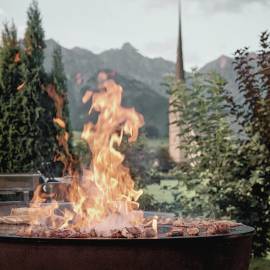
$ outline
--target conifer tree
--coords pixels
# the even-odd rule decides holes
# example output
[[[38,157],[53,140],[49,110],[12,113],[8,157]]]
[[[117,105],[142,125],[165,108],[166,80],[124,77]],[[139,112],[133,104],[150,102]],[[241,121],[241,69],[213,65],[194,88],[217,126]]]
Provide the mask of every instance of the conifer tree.
[[[50,97],[54,100],[55,104],[55,115],[56,119],[61,119],[62,125],[54,121],[57,128],[57,136],[58,146],[56,150],[55,157],[55,161],[62,161],[60,166],[59,162],[54,163],[55,173],[60,176],[67,173],[71,173],[74,168],[75,162],[75,157],[72,150],[72,136],[69,117],[68,99],[67,92],[67,79],[65,74],[64,67],[62,60],[62,51],[60,46],[56,45],[53,52],[52,58],[52,69],[50,78],[50,82],[52,86]]]
[[[56,86],[56,89],[59,95],[62,95],[64,99],[63,112],[63,113],[62,117],[66,124],[66,131],[70,133],[71,129],[69,115],[68,92],[67,94],[67,80],[62,59],[62,52],[61,47],[60,45],[56,45],[54,49],[52,57],[53,57],[52,69],[51,74],[52,83]]]
[[[54,106],[53,100],[48,95],[46,91],[47,76],[43,66],[44,56],[43,49],[45,48],[44,33],[42,26],[42,21],[37,2],[33,1],[30,6],[27,13],[27,27],[24,39],[24,43],[23,72],[24,85],[23,90],[27,99],[27,106],[29,110],[29,118],[27,119],[28,129],[28,137],[29,151],[31,151],[32,161],[32,170],[36,170],[40,168],[42,162],[47,162],[52,161],[55,150],[57,148],[56,135],[56,129],[53,122]]]
[[[24,128],[24,124],[27,117],[25,116],[24,106],[26,99],[23,94],[16,89],[22,84],[21,63],[21,50],[17,40],[17,32],[14,24],[9,25],[5,23],[2,34],[1,62],[0,65],[0,133],[0,172],[4,173],[11,172],[19,172],[28,170],[29,168],[27,160],[27,155],[25,149],[27,149],[27,144],[25,138],[27,129]]]

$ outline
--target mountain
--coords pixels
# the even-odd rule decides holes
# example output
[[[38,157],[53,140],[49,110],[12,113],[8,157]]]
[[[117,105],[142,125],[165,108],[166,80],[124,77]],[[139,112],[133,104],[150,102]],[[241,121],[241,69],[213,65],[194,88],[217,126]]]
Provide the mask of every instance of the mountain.
[[[108,70],[115,74],[115,80],[123,86],[124,90],[123,104],[127,106],[132,106],[144,115],[146,124],[146,131],[148,131],[156,136],[167,136],[168,124],[168,97],[166,93],[166,89],[162,84],[166,75],[174,73],[175,67],[175,63],[159,58],[152,58],[146,57],[141,54],[130,43],[126,43],[119,49],[109,49],[97,55],[89,50],[77,47],[70,49],[62,47],[63,61],[68,81],[68,91],[70,107],[71,122],[74,129],[81,130],[87,114],[86,109],[81,102],[83,90],[94,86],[96,75],[101,70]],[[216,72],[226,79],[228,83],[227,88],[231,90],[234,96],[239,98],[237,87],[235,83],[235,74],[233,68],[233,59],[227,56],[223,55],[217,59],[204,65],[199,71],[203,73]],[[46,41],[45,58],[44,65],[46,70],[50,71],[52,63],[52,53],[54,48],[57,44],[54,40],[50,39]]]
[[[143,114],[145,122],[144,129],[149,136],[156,137],[163,137],[168,135],[167,129],[168,123],[168,118],[167,114],[168,110],[168,99],[160,95],[159,95],[145,84],[135,79],[128,78],[120,74],[114,74],[113,78],[116,82],[122,86],[123,90],[123,96],[122,105],[129,108],[134,107],[139,113]],[[87,89],[96,89],[96,81],[97,75],[92,76],[94,77],[89,78],[80,92],[80,96],[83,96]],[[80,115],[85,116],[87,111],[89,110],[90,104],[86,104],[85,106],[81,106],[79,110],[76,115]],[[79,130],[82,126],[86,119],[84,118],[82,122],[78,122],[79,126],[78,127]],[[112,70],[105,70],[108,74],[112,74]]]
[[[123,102],[124,106],[133,107],[138,111],[144,115],[146,132],[153,136],[167,136],[168,132],[168,122],[167,118],[168,106],[168,99],[166,95],[166,88],[161,85],[165,75],[171,73],[174,68],[174,64],[161,58],[151,59],[142,55],[129,43],[125,43],[121,49],[111,49],[99,54],[95,54],[88,50],[76,47],[72,49],[67,49],[62,47],[63,61],[68,81],[68,94],[70,107],[71,125],[76,130],[81,130],[86,119],[87,113],[85,105],[82,104],[81,99],[83,90],[90,87],[94,87],[97,73],[101,70],[108,70],[116,74],[114,78],[117,82],[123,86],[124,90]],[[51,39],[46,41],[45,57],[44,66],[47,71],[51,70],[53,50],[58,43]]]
[[[175,67],[174,63],[160,58],[149,58],[142,55],[129,43],[125,43],[120,49],[110,49],[99,54],[95,54],[88,50],[77,47],[70,49],[62,48],[65,70],[69,79],[71,80],[75,78],[76,74],[80,73],[84,81],[86,81],[98,71],[102,69],[110,69],[115,71],[128,78],[135,79],[142,82],[162,96],[166,96],[166,90],[161,84],[166,75],[174,72]],[[50,70],[52,61],[51,56],[53,49],[57,43],[54,40],[50,39],[46,41],[45,57],[45,61],[44,65],[47,70]]]
[[[218,73],[228,82],[228,86],[226,87],[233,88],[237,88],[235,83],[236,75],[233,68],[233,59],[227,56],[223,55],[218,58],[208,63],[202,67],[199,71],[203,73],[214,72]]]
[[[208,63],[202,67],[199,71],[203,73],[215,72],[219,74],[225,79],[227,83],[226,88],[231,93],[235,100],[238,104],[242,104],[244,99],[242,94],[239,93],[239,91],[238,87],[236,83],[236,72],[234,71],[233,62],[233,58],[223,55],[220,56],[220,57]]]

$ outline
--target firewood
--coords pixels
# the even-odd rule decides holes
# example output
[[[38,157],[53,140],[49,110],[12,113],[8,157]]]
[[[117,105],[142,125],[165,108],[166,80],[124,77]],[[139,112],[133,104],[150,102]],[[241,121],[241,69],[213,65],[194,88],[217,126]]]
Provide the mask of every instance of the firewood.
[[[229,229],[230,229],[229,225],[226,223],[216,223],[215,226],[216,224],[216,229],[217,233],[223,234],[225,233],[229,233]]]
[[[172,225],[175,227],[185,227],[186,226],[184,221],[181,219],[175,219],[177,220],[173,221]]]
[[[212,225],[208,227],[206,233],[209,235],[215,235],[217,233],[216,226],[214,225]]]
[[[189,227],[191,228],[187,228],[187,234],[190,236],[195,236],[199,235],[200,230],[198,229],[200,228],[194,227]]]
[[[157,232],[152,228],[145,228],[144,232],[144,236],[147,238],[152,238],[157,236]]]
[[[172,218],[162,218],[159,220],[159,224],[164,225],[172,225],[174,221],[174,219]]]
[[[126,228],[128,232],[132,237],[133,238],[138,238],[142,236],[142,230],[137,227],[133,226],[134,227],[128,227]]]
[[[111,233],[111,237],[114,238],[125,238],[125,236],[123,235],[121,230],[112,230]]]
[[[180,227],[173,227],[169,233],[168,232],[168,236],[172,237],[176,237],[183,236],[184,232],[182,228]]]

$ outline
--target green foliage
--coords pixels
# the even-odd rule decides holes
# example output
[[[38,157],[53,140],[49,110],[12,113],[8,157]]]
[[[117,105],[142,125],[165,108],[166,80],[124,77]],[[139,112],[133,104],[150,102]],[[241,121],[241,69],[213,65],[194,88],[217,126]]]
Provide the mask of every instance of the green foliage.
[[[239,106],[232,102],[232,98],[225,89],[225,82],[216,74],[204,75],[194,73],[192,79],[192,86],[188,87],[172,81],[171,85],[174,98],[174,108],[181,116],[178,123],[184,146],[179,146],[184,149],[189,163],[174,172],[176,177],[186,184],[188,190],[194,193],[179,193],[177,198],[178,208],[181,204],[181,210],[183,214],[190,214],[221,217],[225,216],[255,227],[257,231],[254,241],[254,254],[258,256],[265,255],[269,247],[269,232],[270,228],[269,209],[269,196],[270,192],[269,181],[270,164],[269,159],[269,150],[265,142],[264,131],[265,123],[260,127],[254,111],[254,107],[250,107],[240,115]],[[238,119],[236,132],[232,130],[232,123],[234,119]]]
[[[42,50],[45,48],[44,33],[41,23],[41,16],[39,11],[37,2],[33,1],[29,8],[27,13],[28,17],[27,22],[27,27],[24,40],[25,52],[22,59],[23,71],[23,76],[25,85],[23,92],[27,99],[26,104],[28,111],[25,125],[27,128],[27,140],[31,142],[30,147],[26,150],[31,157],[32,169],[36,170],[40,167],[42,162],[52,160],[57,145],[56,140],[56,129],[53,123],[54,103],[48,95],[44,88],[47,82],[46,75],[43,66],[44,55]]]
[[[59,95],[64,96],[64,108],[61,116],[67,125],[67,131],[70,128],[67,95],[66,79],[62,62],[61,50],[56,47],[53,57],[53,68],[49,77],[45,72],[43,66],[45,44],[40,12],[39,11],[37,2],[33,1],[30,6],[27,13],[27,25],[23,45],[17,41],[17,34],[15,26],[4,25],[4,29],[2,35],[2,40],[0,74],[0,104],[1,102],[0,113],[1,118],[0,125],[0,172],[28,172],[35,171],[41,167],[42,161],[51,162],[57,152],[61,148],[56,137],[62,131],[53,123],[53,119],[56,115],[56,111],[54,100],[47,95],[46,87],[48,83],[53,83],[56,87]]]
[[[72,136],[70,120],[68,99],[67,92],[67,79],[65,73],[64,66],[62,60],[62,54],[61,47],[57,44],[53,51],[52,62],[52,68],[49,81],[55,87],[56,95],[54,98],[55,108],[53,116],[57,118],[61,118],[65,123],[65,127],[63,128],[57,127],[57,137],[60,137],[59,142],[68,132],[68,139],[67,143],[59,143],[56,150],[55,156],[57,156],[59,160],[65,161],[67,165],[68,159],[72,163],[74,163],[76,158],[73,154]],[[63,174],[67,173],[66,171],[62,171]]]
[[[58,45],[54,48],[53,55],[53,60],[51,74],[51,81],[56,87],[57,92],[64,97],[64,101],[62,117],[66,124],[66,131],[70,133],[71,133],[71,129],[69,117],[69,106],[67,96],[67,80],[62,59],[62,52],[61,47],[62,46]]]
[[[243,168],[239,173],[243,179],[248,179],[250,185],[245,185],[246,188],[243,195],[247,203],[244,205],[239,203],[239,197],[235,198],[238,203],[237,213],[242,219],[247,220],[256,228],[256,234],[254,238],[254,247],[255,255],[265,255],[266,251],[270,249],[270,157],[270,73],[264,70],[269,68],[270,58],[270,37],[268,32],[262,32],[260,39],[260,49],[257,53],[256,57],[245,48],[235,52],[235,70],[237,74],[237,80],[240,91],[244,98],[244,106],[239,106],[231,95],[227,95],[230,102],[231,113],[235,116],[236,122],[240,127],[239,132],[239,137],[244,139],[240,140],[239,155],[239,162],[243,163]]]
[[[90,165],[91,157],[91,153],[88,146],[86,141],[82,140],[78,140],[74,146],[72,147],[73,151],[73,152],[78,158],[80,165],[84,168],[88,167]]]
[[[149,172],[151,165],[151,160],[150,156],[153,156],[146,149],[146,139],[144,135],[145,134],[141,134],[135,143],[129,143],[127,137],[124,137],[122,143],[120,150],[121,153],[124,153],[125,157],[124,163],[126,167],[128,167],[133,178],[136,182],[136,184],[138,188],[143,188],[147,183],[148,178],[149,180]]]
[[[230,177],[229,173],[231,164],[231,158],[237,148],[234,136],[228,121],[228,116],[226,112],[226,101],[223,95],[225,83],[217,74],[202,75],[194,72],[192,78],[192,83],[191,87],[187,87],[177,82],[172,82],[172,92],[174,109],[181,114],[178,123],[183,145],[179,146],[184,150],[189,162],[175,173],[177,177],[185,182],[189,189],[197,191],[190,197],[186,197],[186,194],[179,194],[178,200],[183,206],[182,213],[186,214],[211,216],[219,212],[218,205],[216,201],[221,189]]]
[[[11,25],[5,24],[2,34],[2,44],[0,60],[0,120],[1,118],[0,125],[0,172],[12,172],[20,170],[20,166],[27,161],[26,157],[21,154],[24,152],[24,147],[28,147],[28,143],[23,138],[26,131],[24,127],[19,125],[24,121],[24,108],[26,101],[24,95],[17,90],[18,85],[22,83],[21,66],[20,55],[22,53],[17,40],[17,32],[14,24]]]
[[[251,261],[251,264],[249,269],[252,270],[266,270],[270,269],[270,257],[268,253],[268,256],[265,258],[256,258]]]

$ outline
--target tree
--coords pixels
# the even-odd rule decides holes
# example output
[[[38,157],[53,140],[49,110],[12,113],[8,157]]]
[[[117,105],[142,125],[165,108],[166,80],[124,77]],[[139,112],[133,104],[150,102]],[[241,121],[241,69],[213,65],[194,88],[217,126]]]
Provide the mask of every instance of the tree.
[[[265,255],[270,249],[270,173],[270,71],[270,34],[267,32],[262,32],[260,39],[260,49],[256,54],[249,52],[248,48],[240,49],[235,52],[235,57],[234,66],[237,76],[237,81],[241,95],[243,99],[243,104],[238,104],[233,96],[228,93],[228,100],[230,105],[231,113],[235,116],[235,120],[239,128],[238,134],[240,141],[238,160],[243,163],[243,167],[239,174],[244,179],[248,179],[248,184],[243,195],[245,199],[245,204],[238,195],[235,199],[237,206],[236,210],[238,215],[244,220],[249,220],[250,224],[256,228],[256,234],[254,238],[255,255],[260,256]]]
[[[28,109],[24,106],[26,103],[26,97],[20,91],[18,87],[22,84],[21,59],[22,52],[17,40],[17,32],[14,23],[10,24],[12,25],[4,24],[2,35],[1,62],[0,67],[0,88],[1,92],[0,97],[0,104],[1,102],[0,111],[1,118],[0,125],[0,147],[1,151],[0,158],[0,172],[4,173],[11,172],[21,172],[26,171],[31,168],[27,165],[32,158],[26,154],[28,145],[25,139],[27,130],[24,126],[25,118]]]
[[[54,121],[56,125],[57,129],[57,134],[58,146],[56,150],[55,157],[56,160],[61,161],[64,166],[64,170],[62,170],[62,173],[68,173],[66,172],[72,173],[75,163],[77,163],[77,158],[73,155],[72,146],[72,137],[70,121],[69,114],[68,102],[67,87],[67,79],[65,74],[64,67],[62,60],[62,53],[61,48],[58,44],[54,49],[53,54],[53,64],[50,79],[50,81],[53,86],[53,91],[48,92],[50,96],[54,102],[55,106]],[[58,121],[55,120],[58,119]]]
[[[62,116],[66,124],[66,131],[70,133],[71,132],[71,128],[70,119],[68,97],[67,84],[67,80],[62,59],[62,52],[61,47],[60,45],[56,45],[53,52],[53,61],[51,75],[51,80],[52,82],[56,87],[58,94],[63,95],[64,99],[63,110]]]
[[[270,109],[266,107],[269,102],[261,100],[267,98],[267,94],[263,94],[259,102],[258,88],[249,88],[253,85],[260,85],[254,78],[256,71],[251,72],[247,66],[252,66],[247,60],[240,57],[236,53],[236,70],[239,75],[240,88],[245,98],[245,107],[237,105],[232,96],[226,91],[224,82],[218,75],[199,75],[195,73],[192,78],[192,87],[172,83],[173,93],[175,97],[174,108],[182,114],[178,124],[185,127],[179,135],[183,137],[185,151],[189,162],[188,166],[177,170],[176,173],[181,181],[181,185],[185,183],[187,190],[186,194],[179,192],[177,199],[183,213],[192,213],[202,215],[220,217],[229,217],[249,225],[254,226],[257,231],[253,241],[254,255],[259,256],[265,255],[269,249],[270,222],[269,218],[270,208],[270,188],[269,183],[270,161],[268,144],[266,138],[265,129],[269,123],[269,118],[263,118],[263,112]],[[232,119],[236,119],[238,126],[236,130],[232,130]]]
[[[25,105],[28,109],[28,119],[27,117],[28,135],[28,148],[27,150],[31,156],[31,166],[34,171],[38,169],[45,160],[47,162],[52,160],[57,147],[56,134],[56,128],[53,122],[54,104],[52,99],[50,98],[45,90],[47,81],[47,77],[43,67],[44,56],[43,49],[45,48],[44,35],[41,18],[37,2],[33,1],[30,6],[27,13],[28,18],[26,31],[24,39],[25,52],[22,59],[23,65],[23,72],[24,86],[22,90],[27,98],[27,101]]]

